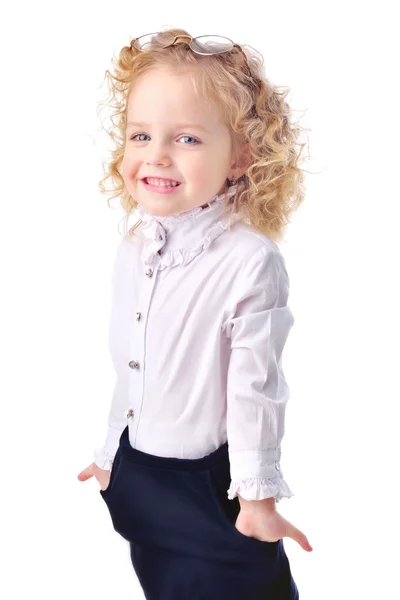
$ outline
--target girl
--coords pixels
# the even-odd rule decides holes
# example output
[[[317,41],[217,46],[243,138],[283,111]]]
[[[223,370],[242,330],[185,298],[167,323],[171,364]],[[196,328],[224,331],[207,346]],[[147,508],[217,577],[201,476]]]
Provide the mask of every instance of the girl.
[[[302,174],[295,149],[298,129],[291,127],[289,109],[282,94],[264,77],[261,59],[225,38],[216,36],[191,37],[185,30],[172,29],[138,37],[120,51],[113,75],[107,71],[112,93],[113,128],[108,132],[115,143],[109,168],[99,187],[105,192],[104,181],[109,177],[126,213],[126,222],[134,210],[137,220],[129,230],[127,226],[118,247],[112,278],[112,298],[110,322],[110,351],[117,375],[108,421],[108,430],[103,446],[94,451],[95,461],[77,476],[82,481],[95,475],[116,531],[129,542],[132,563],[147,600],[296,600],[299,596],[284,548],[283,537],[293,538],[306,552],[312,549],[305,535],[276,511],[276,502],[293,496],[280,467],[285,408],[290,393],[282,371],[282,352],[294,319],[287,304],[289,284],[285,263],[277,245],[289,215],[303,200]]]

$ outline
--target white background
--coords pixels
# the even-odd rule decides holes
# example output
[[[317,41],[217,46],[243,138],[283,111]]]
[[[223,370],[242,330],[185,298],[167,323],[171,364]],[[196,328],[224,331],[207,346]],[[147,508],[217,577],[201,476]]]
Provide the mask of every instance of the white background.
[[[92,450],[103,442],[114,377],[108,347],[109,281],[122,213],[115,200],[110,209],[98,186],[107,152],[100,134],[97,104],[104,96],[103,76],[114,54],[133,37],[169,26],[187,28],[193,35],[220,34],[256,48],[265,58],[266,74],[277,85],[290,86],[289,102],[308,131],[311,160],[305,163],[307,194],[303,207],[294,215],[282,247],[291,279],[290,304],[296,320],[285,349],[284,369],[291,391],[282,450],[282,471],[295,496],[278,504],[279,511],[306,534],[314,550],[310,554],[288,537],[283,541],[302,600],[346,600],[400,597],[398,575],[399,543],[399,433],[399,266],[399,154],[398,31],[393,2],[257,2],[237,4],[176,2],[72,1],[67,2],[20,2],[1,9],[1,274],[1,491],[2,598],[71,599],[144,598],[130,562],[127,542],[115,533],[95,479],[79,482],[76,475],[93,461]]]

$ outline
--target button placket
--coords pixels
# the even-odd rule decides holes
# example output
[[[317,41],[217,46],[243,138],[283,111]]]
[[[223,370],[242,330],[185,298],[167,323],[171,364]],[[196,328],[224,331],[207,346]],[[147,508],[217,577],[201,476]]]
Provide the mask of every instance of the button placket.
[[[135,428],[135,433],[132,437],[136,440],[137,431],[139,423],[138,417],[141,413],[144,393],[144,372],[145,340],[146,322],[152,295],[155,283],[155,277],[156,269],[145,266],[144,271],[146,278],[144,284],[137,287],[140,291],[137,298],[137,308],[142,310],[135,310],[132,330],[130,342],[130,355],[132,358],[128,363],[128,367],[131,371],[129,386],[129,397],[135,404],[135,409],[129,408],[125,412],[125,419],[132,419],[130,426]]]

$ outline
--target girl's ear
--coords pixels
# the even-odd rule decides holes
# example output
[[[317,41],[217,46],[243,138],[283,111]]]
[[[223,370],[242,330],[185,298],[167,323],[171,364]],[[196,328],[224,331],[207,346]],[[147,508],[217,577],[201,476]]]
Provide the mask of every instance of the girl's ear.
[[[250,165],[252,161],[252,157],[250,149],[250,145],[247,141],[238,151],[238,155],[236,160],[231,166],[231,173],[229,177],[231,179],[237,179],[242,176]]]

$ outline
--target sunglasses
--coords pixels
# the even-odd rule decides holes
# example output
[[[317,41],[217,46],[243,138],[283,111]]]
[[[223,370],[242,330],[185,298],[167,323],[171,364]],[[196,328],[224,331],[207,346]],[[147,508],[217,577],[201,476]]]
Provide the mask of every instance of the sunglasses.
[[[142,51],[150,50],[153,43],[153,38],[156,38],[153,47],[161,46],[163,48],[173,45],[178,38],[187,38],[190,40],[189,45],[193,52],[203,55],[208,55],[221,54],[230,51],[235,48],[239,49],[243,54],[247,68],[249,68],[246,55],[242,48],[227,37],[216,35],[206,35],[195,37],[184,35],[175,35],[165,32],[159,32],[157,33],[150,33],[134,39],[132,44],[137,50]]]

